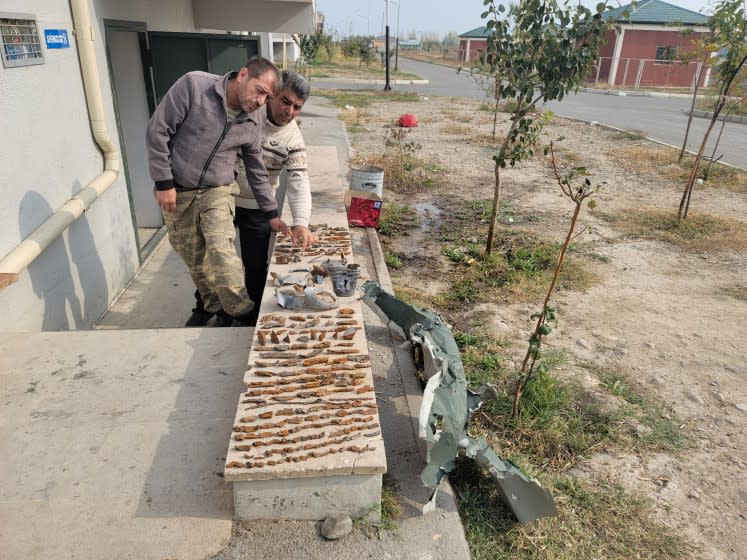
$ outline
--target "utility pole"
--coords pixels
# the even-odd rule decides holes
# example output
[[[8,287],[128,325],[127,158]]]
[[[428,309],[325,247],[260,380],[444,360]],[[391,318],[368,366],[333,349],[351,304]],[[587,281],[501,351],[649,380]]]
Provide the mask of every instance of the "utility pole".
[[[386,7],[385,47],[385,53],[386,75],[384,91],[391,91],[390,80],[390,64],[389,55],[390,47],[389,43],[390,39],[390,32],[388,18],[388,12],[389,0],[384,0]]]
[[[398,69],[398,55],[400,35],[400,6],[402,0],[398,0],[397,5],[397,25],[396,34],[395,57],[395,65],[394,70],[397,71]]]

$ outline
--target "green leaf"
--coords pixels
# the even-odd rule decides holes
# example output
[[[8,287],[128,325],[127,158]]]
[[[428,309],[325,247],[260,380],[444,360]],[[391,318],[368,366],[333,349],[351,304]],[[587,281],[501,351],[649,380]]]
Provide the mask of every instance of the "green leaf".
[[[548,335],[552,332],[552,328],[548,325],[544,324],[539,327],[538,332],[543,335]]]

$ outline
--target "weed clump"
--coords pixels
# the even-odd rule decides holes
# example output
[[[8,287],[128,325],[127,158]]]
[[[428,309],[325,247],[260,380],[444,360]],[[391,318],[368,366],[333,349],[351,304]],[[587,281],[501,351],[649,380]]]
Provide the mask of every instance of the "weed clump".
[[[379,233],[390,238],[394,238],[400,235],[405,234],[410,230],[418,227],[420,222],[417,211],[412,205],[393,202],[385,202],[383,205],[378,230]]]

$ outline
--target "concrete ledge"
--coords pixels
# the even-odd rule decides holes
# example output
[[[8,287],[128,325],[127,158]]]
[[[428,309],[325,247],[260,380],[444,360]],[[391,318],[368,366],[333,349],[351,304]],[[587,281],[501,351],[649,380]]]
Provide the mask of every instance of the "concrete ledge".
[[[381,500],[382,475],[386,470],[386,459],[360,302],[356,293],[336,297],[337,308],[323,311],[303,307],[294,311],[281,308],[277,302],[271,276],[300,275],[326,260],[338,261],[343,253],[350,263],[353,255],[341,190],[329,177],[336,177],[337,157],[333,146],[307,146],[314,196],[314,222],[325,224],[316,230],[321,243],[307,250],[294,249],[287,238],[274,246],[251,352],[244,380],[247,391],[241,393],[226,458],[225,480],[234,483],[234,515],[241,520],[279,519],[298,520],[318,520],[338,512],[360,518],[376,510]],[[332,292],[332,282],[326,277],[317,289]],[[287,262],[292,252],[298,262]],[[291,222],[286,208],[284,220]]]
[[[382,474],[371,474],[369,475],[327,476],[288,480],[284,479],[241,481],[233,483],[235,517],[244,521],[289,519],[296,520],[318,520],[334,514],[346,514],[353,518],[366,518],[372,521],[379,521],[382,484]]]

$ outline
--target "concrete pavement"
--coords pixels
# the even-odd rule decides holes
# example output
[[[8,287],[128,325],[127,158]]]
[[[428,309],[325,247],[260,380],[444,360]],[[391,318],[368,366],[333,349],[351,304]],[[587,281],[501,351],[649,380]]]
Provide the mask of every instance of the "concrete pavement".
[[[227,544],[232,530],[232,491],[222,479],[223,461],[248,353],[249,329],[151,329],[5,334],[0,342],[0,377],[4,405],[0,414],[0,554],[3,560],[204,558]]]

